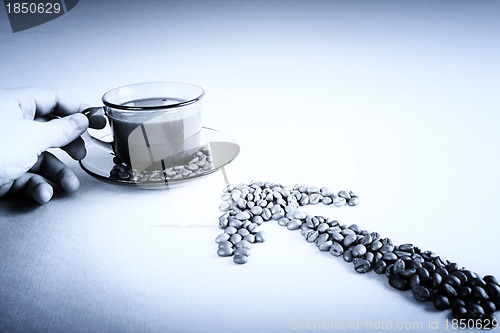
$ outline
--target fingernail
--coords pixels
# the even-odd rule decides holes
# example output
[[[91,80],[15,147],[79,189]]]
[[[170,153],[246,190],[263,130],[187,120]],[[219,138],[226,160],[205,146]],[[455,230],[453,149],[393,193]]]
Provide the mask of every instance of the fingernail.
[[[83,130],[87,129],[88,125],[88,120],[86,116],[82,114],[78,113],[77,113],[70,116],[69,119],[74,122],[78,130]]]

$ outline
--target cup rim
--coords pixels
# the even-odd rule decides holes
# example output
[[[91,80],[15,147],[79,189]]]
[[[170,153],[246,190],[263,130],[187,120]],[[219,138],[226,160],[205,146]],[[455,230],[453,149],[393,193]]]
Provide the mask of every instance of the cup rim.
[[[152,82],[143,82],[126,85],[114,88],[106,92],[102,97],[102,101],[104,105],[113,108],[118,109],[121,111],[154,111],[177,108],[195,103],[203,98],[205,93],[204,89],[199,86],[193,84],[181,82],[169,81],[154,81]],[[158,84],[181,85],[188,87],[199,89],[200,93],[195,97],[191,99],[178,103],[166,105],[148,106],[130,106],[115,104],[110,102],[105,99],[107,95],[120,89],[132,87],[136,86],[151,85],[158,85]]]

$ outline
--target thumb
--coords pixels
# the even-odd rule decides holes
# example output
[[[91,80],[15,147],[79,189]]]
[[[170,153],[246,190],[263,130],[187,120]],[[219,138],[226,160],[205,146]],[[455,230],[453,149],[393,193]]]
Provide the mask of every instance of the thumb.
[[[70,116],[51,120],[47,122],[33,122],[36,124],[34,130],[33,136],[34,142],[40,153],[50,148],[58,148],[66,145],[78,138],[88,127],[89,123],[87,118],[84,114],[77,113]]]

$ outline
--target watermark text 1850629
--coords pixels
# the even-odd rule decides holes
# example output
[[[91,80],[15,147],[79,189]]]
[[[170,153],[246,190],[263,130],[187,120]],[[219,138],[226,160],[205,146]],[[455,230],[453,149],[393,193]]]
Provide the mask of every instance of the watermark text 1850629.
[[[42,24],[50,21],[63,15],[68,11],[75,7],[79,0],[4,0],[5,7],[10,23],[13,32],[19,32]]]

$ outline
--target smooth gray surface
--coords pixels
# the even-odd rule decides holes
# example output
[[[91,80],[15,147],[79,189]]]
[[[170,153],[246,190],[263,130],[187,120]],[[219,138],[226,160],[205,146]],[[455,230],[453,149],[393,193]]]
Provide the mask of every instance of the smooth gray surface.
[[[102,3],[82,1],[66,15],[36,28],[12,35],[4,10],[0,8],[0,86],[40,86],[61,89],[97,106],[104,91],[133,82],[163,80],[191,82],[205,88],[204,125],[229,133],[242,146],[241,154],[228,170],[229,181],[237,183],[257,179],[277,181],[290,185],[301,183],[356,191],[362,199],[359,207],[314,207],[310,211],[334,217],[347,224],[354,223],[392,238],[397,243],[412,242],[482,274],[500,275],[498,253],[500,180],[498,87],[500,83],[499,4],[491,1],[355,1],[253,1],[112,1]],[[439,322],[439,329],[445,331],[446,314],[414,302],[408,294],[393,291],[382,277],[356,274],[348,263],[319,251],[296,232],[290,232],[273,224],[264,225],[269,241],[253,247],[248,264],[240,266],[216,255],[217,209],[224,184],[222,173],[173,191],[146,191],[117,187],[94,180],[61,154],[77,172],[83,187],[72,195],[58,194],[55,200],[41,207],[26,201],[0,199],[0,331],[67,331],[284,332],[292,330],[295,320],[305,323],[325,320],[334,323],[365,321],[399,324]]]

